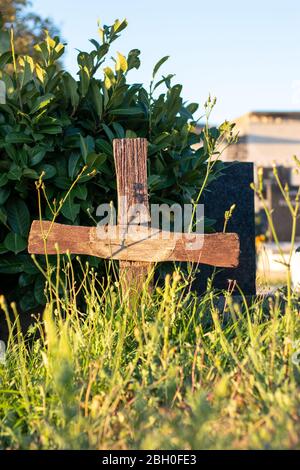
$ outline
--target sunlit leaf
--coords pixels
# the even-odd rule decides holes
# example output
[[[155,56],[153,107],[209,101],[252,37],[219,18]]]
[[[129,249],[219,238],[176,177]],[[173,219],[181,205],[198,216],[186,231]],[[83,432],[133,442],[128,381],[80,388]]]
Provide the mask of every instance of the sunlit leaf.
[[[125,57],[121,53],[117,52],[117,59],[115,69],[116,67],[116,71],[121,71],[124,73],[127,71],[128,67],[127,61]]]
[[[152,75],[152,78],[154,78],[157,73],[159,69],[169,58],[169,56],[165,56],[159,60],[154,67]]]
[[[30,112],[30,116],[31,115],[44,108],[48,106],[51,102],[55,98],[53,94],[48,93],[48,94],[42,96],[36,99],[36,100],[33,107]]]

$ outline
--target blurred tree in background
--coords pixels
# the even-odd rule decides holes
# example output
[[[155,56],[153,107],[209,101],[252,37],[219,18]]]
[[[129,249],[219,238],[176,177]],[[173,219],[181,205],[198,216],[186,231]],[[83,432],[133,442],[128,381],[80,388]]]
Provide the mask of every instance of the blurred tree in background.
[[[59,30],[53,23],[51,19],[47,18],[42,18],[31,9],[33,3],[29,0],[0,0],[0,29],[0,54],[8,50],[9,50],[9,38],[4,29],[8,30],[12,25],[14,29],[14,38],[15,50],[17,54],[29,54],[36,59],[36,52],[33,47],[36,43],[41,41],[44,37],[44,29],[48,30],[51,36],[59,35]]]

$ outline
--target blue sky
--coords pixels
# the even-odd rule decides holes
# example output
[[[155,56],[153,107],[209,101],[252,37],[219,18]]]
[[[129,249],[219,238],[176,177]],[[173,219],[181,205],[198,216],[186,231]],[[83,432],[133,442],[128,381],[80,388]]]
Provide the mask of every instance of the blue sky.
[[[125,55],[131,48],[139,48],[142,53],[142,65],[140,69],[131,73],[131,80],[148,85],[153,65],[161,56],[170,55],[170,60],[162,67],[162,73],[176,73],[175,81],[184,85],[183,96],[189,101],[195,101],[203,105],[209,92],[218,98],[218,102],[212,118],[216,123],[226,119],[232,119],[251,110],[300,110],[300,0],[247,0],[214,0],[210,2],[201,0],[190,2],[175,0],[42,0],[33,0],[34,9],[44,16],[50,16],[60,27],[64,38],[68,44],[65,65],[72,73],[77,73],[76,48],[83,50],[90,50],[88,39],[98,37],[97,26],[98,18],[102,23],[110,24],[117,18],[127,18],[129,25],[115,45],[111,52],[119,51]]]

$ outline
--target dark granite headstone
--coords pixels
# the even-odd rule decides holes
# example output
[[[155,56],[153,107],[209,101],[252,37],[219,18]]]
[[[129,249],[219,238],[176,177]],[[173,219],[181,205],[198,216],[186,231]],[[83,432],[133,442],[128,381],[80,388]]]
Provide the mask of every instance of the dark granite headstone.
[[[253,163],[241,162],[229,162],[224,164],[225,166],[223,173],[217,180],[211,183],[203,199],[205,216],[216,220],[215,228],[218,233],[223,231],[225,211],[229,210],[232,204],[236,204],[236,207],[230,220],[227,226],[227,232],[236,232],[240,238],[240,246],[241,250],[239,267],[234,269],[225,269],[217,268],[217,273],[214,282],[215,287],[221,289],[227,289],[228,285],[228,280],[235,280],[245,295],[256,295],[256,268],[255,233],[254,191],[250,187],[250,183],[253,182]],[[202,265],[199,269],[193,288],[200,293],[205,291],[207,283],[207,278],[213,273],[213,267]]]

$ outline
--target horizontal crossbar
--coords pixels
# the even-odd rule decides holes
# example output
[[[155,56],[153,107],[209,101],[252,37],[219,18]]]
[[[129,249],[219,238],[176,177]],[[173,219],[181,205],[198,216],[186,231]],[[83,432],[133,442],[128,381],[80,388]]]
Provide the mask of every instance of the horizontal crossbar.
[[[88,227],[64,225],[45,221],[33,221],[30,232],[28,251],[34,254],[52,254],[69,252],[75,254],[83,254],[108,259],[142,262],[185,261],[211,265],[218,267],[237,267],[239,262],[240,245],[238,235],[234,233],[194,234],[174,233],[141,227],[130,227],[126,229],[120,226],[110,227],[109,231],[102,227]]]

